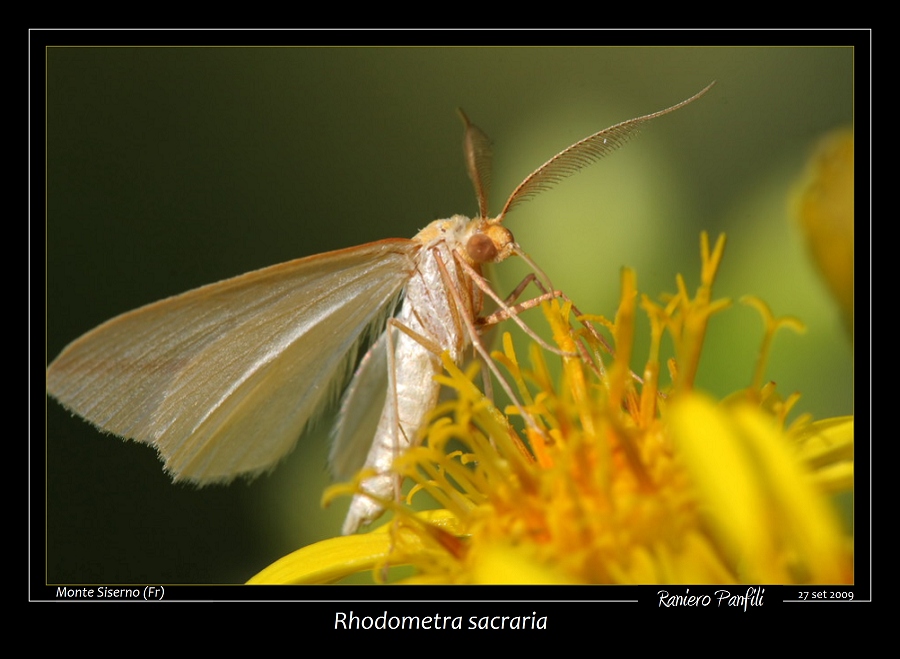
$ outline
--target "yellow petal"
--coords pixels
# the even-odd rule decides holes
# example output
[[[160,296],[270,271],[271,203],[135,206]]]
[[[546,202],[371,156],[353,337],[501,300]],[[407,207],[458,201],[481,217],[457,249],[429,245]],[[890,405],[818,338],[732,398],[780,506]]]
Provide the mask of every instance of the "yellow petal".
[[[477,560],[473,562],[471,573],[472,583],[481,584],[573,584],[578,583],[560,571],[537,560],[521,546],[517,547],[502,543],[492,543],[479,548]]]
[[[369,533],[338,537],[321,541],[298,550],[280,559],[257,574],[249,580],[247,584],[317,584],[330,583],[354,573],[372,569],[385,559],[390,549],[391,540],[388,534],[377,530]]]
[[[853,323],[854,206],[854,139],[852,129],[842,129],[829,134],[822,140],[809,164],[805,179],[795,202],[797,219],[806,236],[813,257],[832,294],[837,301],[852,335]]]
[[[738,578],[745,582],[774,583],[843,583],[852,578],[842,535],[833,511],[798,459],[788,438],[780,429],[775,419],[749,404],[731,406],[725,410],[704,397],[693,395],[675,401],[671,409],[673,436],[699,492],[703,508],[728,557],[735,562]]]

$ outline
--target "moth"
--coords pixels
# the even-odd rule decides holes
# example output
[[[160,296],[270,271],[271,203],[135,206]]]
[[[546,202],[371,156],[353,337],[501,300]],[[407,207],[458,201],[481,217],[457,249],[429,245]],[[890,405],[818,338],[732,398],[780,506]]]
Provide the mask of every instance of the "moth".
[[[478,334],[485,292],[496,300],[507,316],[517,320],[516,313],[494,294],[482,274],[484,266],[524,253],[502,221],[515,206],[618,148],[648,121],[682,108],[709,91],[711,84],[693,96],[669,108],[616,124],[570,145],[535,170],[516,187],[497,216],[488,216],[487,189],[491,155],[488,137],[461,113],[465,126],[464,150],[467,170],[476,190],[479,214],[472,219],[459,215],[433,221],[411,239],[388,239],[290,261],[188,291],[117,316],[70,343],[47,368],[47,392],[66,408],[106,432],[154,446],[172,479],[200,484],[222,483],[269,470],[292,450],[307,425],[336,399],[346,383],[333,434],[330,462],[335,479],[349,479],[363,467],[373,470],[351,503],[342,531],[350,535],[382,514],[382,502],[399,487],[391,468],[393,459],[420,439],[420,431],[438,399],[442,352],[459,364],[470,347],[490,361]]]

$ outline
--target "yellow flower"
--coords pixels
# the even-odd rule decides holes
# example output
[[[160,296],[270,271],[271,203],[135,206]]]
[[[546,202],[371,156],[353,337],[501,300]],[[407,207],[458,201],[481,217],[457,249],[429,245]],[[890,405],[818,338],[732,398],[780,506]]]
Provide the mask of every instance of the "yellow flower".
[[[794,210],[798,222],[805,235],[809,249],[825,281],[838,304],[851,335],[853,330],[854,246],[854,135],[851,127],[832,131],[821,139],[807,166],[807,170],[793,200]]]
[[[617,584],[852,583],[852,538],[844,536],[828,495],[852,488],[852,418],[813,423],[803,416],[788,427],[785,420],[797,397],[782,400],[762,378],[772,338],[780,327],[802,328],[797,320],[774,318],[763,302],[749,299],[764,318],[765,335],[753,385],[718,403],[694,387],[709,318],[729,305],[712,299],[712,286],[724,249],[724,236],[712,250],[704,233],[701,284],[692,298],[679,276],[678,291],[661,305],[642,297],[640,305],[652,321],[650,353],[640,379],[629,370],[638,297],[634,272],[624,271],[620,306],[614,321],[579,315],[573,326],[571,304],[549,303],[543,307],[560,350],[561,376],[554,381],[546,352],[534,345],[524,368],[507,335],[495,359],[506,368],[520,400],[502,412],[473,384],[474,370],[465,374],[448,359],[442,383],[456,391],[456,398],[437,409],[425,441],[396,459],[393,469],[413,484],[406,502],[427,491],[442,509],[416,513],[404,503],[382,502],[395,513],[393,521],[367,534],[327,540],[295,552],[256,575],[249,583],[323,583],[369,569],[378,581],[389,577],[402,583],[613,583]],[[660,386],[660,344],[666,332],[674,340],[676,358],[667,365],[673,381],[664,391]],[[358,492],[358,483],[334,487],[325,498]],[[610,349],[595,326],[606,326],[614,339]],[[391,576],[387,567],[409,566],[403,576]]]

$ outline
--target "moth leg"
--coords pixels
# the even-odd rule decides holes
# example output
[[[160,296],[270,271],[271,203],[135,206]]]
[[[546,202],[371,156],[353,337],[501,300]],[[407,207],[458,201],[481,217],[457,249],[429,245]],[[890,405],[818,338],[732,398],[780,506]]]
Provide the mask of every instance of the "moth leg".
[[[529,273],[505,300],[506,308],[502,308],[492,314],[478,319],[479,325],[487,327],[505,320],[511,316],[532,308],[547,300],[558,298],[571,304],[572,310],[576,317],[583,317],[584,315],[567,295],[559,290],[547,290],[534,273]],[[615,350],[588,319],[581,318],[580,322],[597,342],[611,357],[615,358]],[[577,345],[583,361],[591,367],[600,377],[604,377],[605,373],[604,363],[600,354],[595,352],[595,360],[591,360],[588,356],[584,345],[579,341]],[[532,282],[543,292],[539,295],[519,303],[514,302],[523,292],[525,288]],[[631,370],[631,376],[634,381],[643,384],[643,379]],[[662,399],[666,397],[664,392],[657,392]]]
[[[505,308],[501,308],[491,314],[476,319],[480,327],[488,327],[501,322],[552,299],[560,299],[570,304],[573,311],[577,318],[583,315],[571,299],[563,292],[559,290],[546,290],[534,273],[529,273],[504,301]],[[590,358],[587,348],[580,342],[575,342],[581,359],[602,378],[605,370],[601,355],[595,352],[594,359]],[[590,321],[582,319],[581,323],[601,347],[609,354],[614,357],[614,351],[607,341],[597,330]],[[518,298],[531,282],[542,291],[538,296],[516,303]],[[566,356],[573,356],[558,349],[552,349],[554,353]]]
[[[472,345],[476,353],[497,379],[501,387],[518,410],[528,427],[549,439],[546,431],[525,408],[513,391],[510,385],[497,367],[484,344],[472,314],[458,313],[457,317],[462,319],[470,336]],[[452,279],[443,260],[439,254],[435,252],[436,261],[453,299],[458,309],[462,310],[466,308],[462,300],[460,292],[452,283]],[[499,297],[492,290],[484,278],[460,258],[456,258],[457,262],[473,279],[480,288],[499,301]],[[525,328],[529,335],[534,334],[518,319],[519,324]]]
[[[487,280],[470,265],[461,259],[457,261],[480,289],[495,301],[501,311],[508,313],[503,319],[507,318],[515,322],[524,332],[544,349],[552,353],[570,357],[577,356],[577,353],[568,353],[548,344],[520,319],[518,313],[496,294]]]

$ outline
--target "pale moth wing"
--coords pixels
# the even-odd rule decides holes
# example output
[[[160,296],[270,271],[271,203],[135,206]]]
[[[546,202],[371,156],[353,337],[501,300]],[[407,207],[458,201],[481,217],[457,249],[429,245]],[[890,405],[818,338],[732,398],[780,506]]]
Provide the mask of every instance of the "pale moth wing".
[[[363,467],[385,405],[388,383],[387,333],[385,331],[376,341],[362,359],[342,399],[338,417],[334,425],[328,463],[336,480],[349,480]]]
[[[420,246],[408,239],[391,239],[292,261],[202,287],[115,317],[68,345],[47,369],[47,391],[63,405],[105,431],[155,446],[173,478],[201,483],[223,482],[270,469],[293,448],[307,424],[336,398],[351,373],[360,343],[382,330],[387,317],[391,315],[414,266],[414,256]]]

